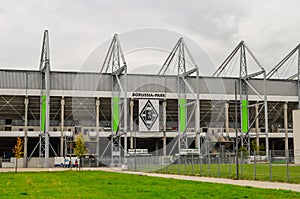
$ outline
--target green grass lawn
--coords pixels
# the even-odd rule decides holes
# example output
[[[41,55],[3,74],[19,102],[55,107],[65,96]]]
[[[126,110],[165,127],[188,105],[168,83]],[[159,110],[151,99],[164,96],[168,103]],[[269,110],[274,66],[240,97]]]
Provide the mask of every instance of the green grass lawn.
[[[219,198],[272,198],[300,198],[300,193],[290,191],[262,189],[249,187],[241,187],[237,186],[198,182],[159,178],[125,174],[96,171],[63,171],[61,172],[37,172],[1,173],[0,184],[1,198],[131,198]]]
[[[300,166],[293,165],[289,166],[289,180],[287,174],[287,167],[283,164],[273,164],[270,174],[270,168],[269,164],[256,164],[256,176],[255,173],[254,164],[244,164],[239,166],[239,179],[241,179],[267,181],[296,183],[300,184]],[[162,167],[158,167],[146,165],[140,166],[136,168],[141,171],[143,170],[153,172],[175,174],[192,175],[196,175],[213,177],[230,178],[235,179],[236,175],[236,164],[220,164],[219,169],[217,164],[210,164],[212,165],[204,164],[203,165],[197,164],[193,164],[195,165],[190,164],[182,165],[174,164],[168,166]]]

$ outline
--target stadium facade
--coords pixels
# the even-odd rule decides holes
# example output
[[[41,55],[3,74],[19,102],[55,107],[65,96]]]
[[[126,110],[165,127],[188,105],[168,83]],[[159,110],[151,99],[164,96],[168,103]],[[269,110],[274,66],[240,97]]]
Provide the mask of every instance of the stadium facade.
[[[265,71],[244,42],[240,43],[225,60],[214,74],[210,77],[199,76],[199,69],[182,38],[180,38],[157,74],[127,74],[127,66],[117,34],[113,38],[102,67],[99,73],[75,72],[58,72],[50,70],[49,44],[48,31],[44,32],[40,66],[40,70],[0,70],[0,155],[4,160],[13,157],[12,149],[16,142],[16,137],[21,137],[25,139],[23,166],[37,166],[50,167],[54,166],[53,157],[74,157],[74,141],[78,135],[82,134],[87,148],[85,162],[91,166],[98,166],[104,164],[104,160],[111,165],[117,165],[126,164],[126,158],[134,154],[153,155],[165,157],[172,156],[191,151],[204,156],[209,153],[213,153],[216,148],[231,151],[243,146],[251,152],[251,143],[254,139],[258,145],[264,145],[265,150],[293,150],[295,145],[293,141],[293,111],[299,109],[299,68],[295,74],[287,78],[277,79],[273,77],[290,58],[300,50],[298,46],[270,71]],[[225,76],[230,63],[236,55],[238,59],[238,77]],[[250,57],[257,66],[257,70],[251,74],[246,68]],[[169,74],[170,66],[175,66],[175,73]]]

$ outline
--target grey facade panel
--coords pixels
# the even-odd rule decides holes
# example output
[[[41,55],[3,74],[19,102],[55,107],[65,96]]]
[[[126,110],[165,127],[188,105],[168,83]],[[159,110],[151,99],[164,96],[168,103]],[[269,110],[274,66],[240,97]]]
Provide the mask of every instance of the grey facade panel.
[[[235,82],[237,82],[237,86],[239,87],[239,83],[238,79],[232,78],[209,78],[203,77],[205,78],[200,78],[199,86],[200,90],[200,94],[201,93],[222,94],[225,93],[228,95],[234,95],[235,93]],[[267,91],[267,95],[293,96],[297,96],[297,82],[295,81],[279,80],[268,80],[266,81]],[[250,79],[252,80],[248,80],[248,81],[255,90],[262,95],[263,95],[264,91],[263,79]],[[255,95],[256,93],[253,89],[248,86],[248,94],[251,95]],[[205,86],[206,84],[206,90],[205,88],[204,84]]]
[[[74,73],[51,73],[51,89],[56,90],[72,90],[73,88],[74,81],[75,75]]]
[[[227,90],[227,86],[225,81],[224,80],[220,78],[221,79],[213,78],[200,78],[199,81],[199,92],[205,94],[225,94]],[[191,82],[194,88],[196,85],[196,80],[193,78]]]
[[[73,89],[76,90],[94,91],[96,91],[98,87],[99,79],[100,81],[100,76],[97,74],[76,74],[73,78]]]
[[[64,73],[60,72],[58,73],[52,72],[51,75],[51,89],[56,90],[74,90],[95,91],[97,90],[102,91],[111,90],[111,76],[109,75],[104,75],[88,73]]]
[[[0,71],[0,88],[11,89],[27,89],[25,88],[32,89],[36,89],[40,88],[40,77],[39,72],[35,72],[13,71]]]
[[[28,89],[40,89],[41,87],[41,77],[39,72],[28,72],[27,75]]]
[[[273,95],[290,96],[297,96],[297,82],[295,81],[268,81],[267,84],[267,94],[269,95]]]
[[[88,73],[60,72],[51,72],[51,90],[68,90],[91,91],[111,91],[112,87],[112,77],[110,74]],[[174,76],[138,75],[139,74],[128,74],[128,92],[160,92],[177,93],[178,78]],[[25,89],[26,87],[29,89],[41,89],[40,80],[41,76],[39,71],[24,71],[4,70],[0,70],[0,88],[9,89]],[[200,94],[221,94],[234,95],[234,83],[239,81],[235,78],[225,78],[199,77],[199,90]],[[297,96],[297,81],[277,80],[267,80],[267,95],[292,96]],[[264,89],[263,84],[263,80],[259,79],[248,80],[258,93],[263,94]],[[189,77],[186,81],[190,83],[195,90],[196,85],[196,77]],[[250,87],[247,92],[251,95],[256,94]],[[120,76],[120,81],[124,83],[124,76]],[[191,92],[187,89],[186,89],[187,93]]]
[[[148,91],[157,92],[167,92],[165,91],[177,92],[177,78],[173,77],[170,77],[166,79],[162,76],[154,76],[150,75],[146,76],[138,75],[128,75],[128,91],[135,92],[135,91],[140,92],[150,92]]]
[[[98,74],[99,78],[98,82],[97,83],[97,91],[111,91],[112,85],[112,80],[110,75],[106,74],[101,74],[103,75]]]
[[[0,83],[0,87],[2,88],[6,88],[21,89],[26,88],[26,73],[17,71],[0,71],[0,79],[1,79]]]

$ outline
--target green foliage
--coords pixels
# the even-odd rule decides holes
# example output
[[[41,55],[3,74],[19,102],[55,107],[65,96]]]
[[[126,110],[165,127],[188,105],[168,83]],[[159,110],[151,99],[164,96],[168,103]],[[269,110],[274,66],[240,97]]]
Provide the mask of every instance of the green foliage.
[[[239,152],[247,153],[248,152],[246,148],[246,147],[243,146],[239,148]]]
[[[252,150],[256,152],[256,155],[265,155],[265,147],[264,143],[261,143],[258,147],[256,140],[252,140],[251,142],[251,146]]]
[[[242,156],[243,160],[245,157],[246,159],[249,154],[248,149],[247,151],[246,147],[242,146],[243,147],[239,148],[239,155]]]
[[[17,139],[17,143],[12,150],[14,154],[15,158],[17,158],[17,159],[22,157],[23,152],[22,151],[24,142],[19,136]]]
[[[274,198],[278,199],[285,198],[300,198],[300,193],[284,190],[277,190],[256,188],[214,183],[189,181],[142,176],[143,175],[133,175],[118,173],[95,171],[89,171],[77,172],[68,170],[60,172],[27,172],[14,174],[12,173],[2,173],[0,180],[0,190],[2,198],[79,198],[126,198],[130,199],[139,198],[188,198],[220,198],[224,199],[231,198],[251,198],[255,199],[266,198]]]
[[[77,155],[75,156],[81,157],[85,155],[86,147],[85,149],[84,140],[82,134],[80,134],[76,137],[75,142],[74,154]]]
[[[17,143],[12,150],[16,159],[15,168],[15,172],[17,172],[18,163],[18,159],[22,157],[23,152],[22,151],[24,142],[19,136],[17,139]]]
[[[86,150],[85,144],[82,133],[81,133],[76,137],[75,142],[74,154],[78,157],[79,157],[80,161],[79,162],[79,171],[82,164],[82,158],[85,154]]]
[[[264,143],[261,143],[259,146],[259,150],[261,151],[265,151],[265,147]]]
[[[256,140],[252,140],[251,143],[251,149],[256,152],[259,152],[260,148],[257,144]]]

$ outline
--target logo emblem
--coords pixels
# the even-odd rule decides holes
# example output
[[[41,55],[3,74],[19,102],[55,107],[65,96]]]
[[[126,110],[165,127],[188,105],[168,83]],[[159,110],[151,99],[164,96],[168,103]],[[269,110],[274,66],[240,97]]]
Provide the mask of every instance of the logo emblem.
[[[145,125],[146,126],[148,130],[150,130],[157,119],[158,118],[158,114],[151,102],[149,99],[147,102],[140,113],[140,115],[139,115]]]

